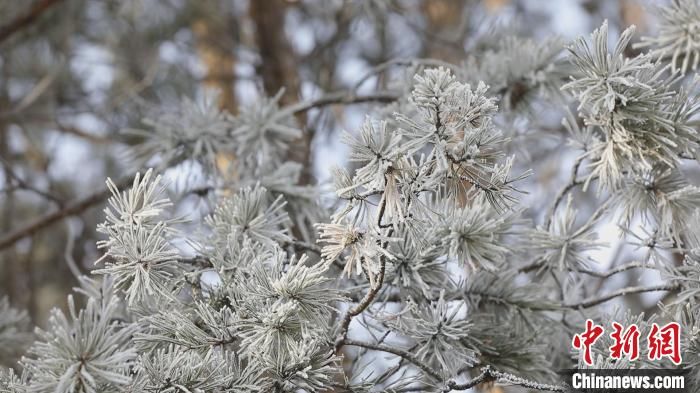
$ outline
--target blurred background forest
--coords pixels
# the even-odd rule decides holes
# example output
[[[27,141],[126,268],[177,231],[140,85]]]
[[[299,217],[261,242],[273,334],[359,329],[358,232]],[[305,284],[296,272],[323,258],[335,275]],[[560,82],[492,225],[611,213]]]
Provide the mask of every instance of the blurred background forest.
[[[564,43],[590,32],[606,18],[616,35],[624,25],[636,24],[640,35],[654,30],[653,18],[640,1],[566,0],[248,0],[0,0],[0,297],[7,296],[14,307],[27,310],[33,322],[43,326],[51,306],[65,307],[65,296],[77,283],[75,276],[89,272],[100,255],[95,227],[102,219],[106,195],[105,180],[108,176],[124,186],[136,170],[124,152],[138,140],[122,130],[141,127],[143,117],[168,108],[176,110],[183,96],[201,101],[208,91],[217,91],[221,108],[234,113],[264,95],[273,96],[281,91],[280,105],[288,105],[338,92],[361,94],[391,90],[388,77],[416,64],[466,63],[492,46],[505,34],[542,41],[559,35]],[[330,165],[343,162],[346,153],[338,141],[337,131],[356,129],[371,104],[330,105],[296,115],[305,132],[292,148],[293,159],[306,167],[300,183],[326,183],[330,178]],[[565,131],[559,126],[561,112],[550,115],[549,107],[530,105],[528,120],[512,119],[512,127],[530,136],[525,147],[541,191],[547,189],[547,183],[568,175],[568,165],[559,165],[561,157],[548,154],[548,148],[563,143]],[[525,93],[522,85],[495,86],[488,80],[505,105],[521,101]],[[207,188],[193,187],[184,193],[188,209],[206,199]],[[540,195],[535,190],[529,196],[536,211]]]

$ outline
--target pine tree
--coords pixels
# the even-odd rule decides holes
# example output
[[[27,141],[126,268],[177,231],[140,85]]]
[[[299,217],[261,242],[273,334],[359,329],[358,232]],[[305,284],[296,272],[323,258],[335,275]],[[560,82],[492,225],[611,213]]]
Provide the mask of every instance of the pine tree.
[[[698,64],[700,12],[695,1],[678,1],[662,9],[660,34],[640,41],[649,51],[629,57],[635,27],[624,30],[611,49],[607,23],[567,46],[557,39],[539,43],[510,33],[477,47],[462,65],[411,63],[406,74],[395,76],[396,93],[389,105],[374,104],[360,128],[345,133],[341,139],[349,151],[347,167],[335,168],[330,193],[321,185],[300,184],[303,167],[289,158],[295,140],[306,132],[297,115],[330,102],[347,103],[367,97],[351,94],[286,105],[282,92],[233,113],[221,109],[215,98],[183,99],[176,111],[150,116],[127,134],[138,140],[127,156],[131,165],[141,170],[125,188],[107,179],[110,196],[99,225],[101,257],[92,273],[68,299],[68,312],[53,310],[47,327],[27,334],[27,315],[0,301],[0,360],[25,353],[0,374],[0,392],[354,392],[461,391],[492,382],[524,390],[567,391],[554,371],[583,365],[580,353],[570,353],[570,338],[588,317],[600,316],[639,327],[646,334],[653,322],[681,321],[684,364],[662,366],[687,368],[692,390],[700,387],[700,232],[700,190],[685,171],[697,162],[697,85],[690,73]],[[555,147],[574,157],[569,180],[559,189],[534,189],[529,157],[521,152],[519,124],[535,124],[543,105],[560,115],[568,144]],[[613,247],[600,233],[602,221],[618,224],[624,244],[644,250],[643,257],[603,269],[593,252]],[[667,291],[655,314],[644,316],[602,307],[606,302],[628,293]],[[604,282],[633,269],[658,270],[663,282],[596,295],[594,278]],[[182,190],[175,184],[194,170],[211,204],[204,214],[176,203],[196,188]],[[606,361],[608,341],[595,345],[595,369],[627,366]],[[532,196],[552,201],[542,214],[527,210],[539,206]],[[633,367],[660,367],[642,358]],[[671,255],[682,255],[683,264],[674,264]]]

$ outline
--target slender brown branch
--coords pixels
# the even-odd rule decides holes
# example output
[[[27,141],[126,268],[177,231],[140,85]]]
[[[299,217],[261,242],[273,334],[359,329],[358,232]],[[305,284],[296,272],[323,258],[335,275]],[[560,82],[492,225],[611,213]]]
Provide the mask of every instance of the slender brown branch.
[[[196,256],[185,258],[180,258],[178,261],[181,263],[202,269],[211,269],[213,266],[212,262],[206,257],[201,255],[194,255]]]
[[[346,92],[338,92],[336,93],[332,93],[314,100],[302,102],[290,106],[279,112],[282,114],[296,114],[305,112],[311,109],[340,104],[345,105],[358,104],[372,102],[394,102],[401,96],[397,93],[393,92],[378,92],[366,95],[361,95],[349,94]]]
[[[31,192],[52,202],[59,208],[63,208],[63,201],[59,198],[53,195],[49,191],[44,191],[30,184],[15,173],[12,169],[12,165],[4,159],[0,157],[0,162],[4,167],[6,176],[10,178],[7,183],[13,182],[17,185],[0,190],[0,192],[13,192],[19,190]]]
[[[675,283],[668,283],[649,286],[635,286],[623,288],[598,297],[592,297],[577,303],[562,304],[562,307],[576,309],[583,309],[593,307],[597,305],[611,300],[617,297],[624,296],[631,294],[661,291],[673,291],[680,288],[679,284]]]
[[[308,243],[301,241],[294,240],[284,244],[284,246],[289,246],[293,247],[296,251],[305,251],[313,253],[320,256],[322,251],[320,247],[314,244]]]
[[[411,353],[400,349],[383,344],[378,344],[345,338],[341,341],[343,345],[354,346],[390,353],[403,358],[409,361],[418,367],[431,377],[438,381],[442,380],[442,375],[419,359]]]
[[[380,258],[380,269],[377,276],[377,280],[360,302],[354,307],[349,310],[344,316],[341,325],[340,332],[341,335],[336,344],[336,351],[344,344],[344,341],[347,337],[349,326],[353,318],[361,313],[368,308],[382,287],[385,274],[386,263],[386,259],[383,254]]]
[[[555,385],[545,384],[534,381],[528,380],[518,376],[494,370],[487,366],[483,368],[480,375],[467,383],[452,387],[452,390],[465,390],[482,382],[481,380],[476,383],[472,383],[477,379],[481,377],[485,381],[492,380],[496,380],[536,390],[558,392],[565,392],[566,390],[564,387]],[[465,388],[461,388],[464,386],[468,386]]]
[[[361,85],[373,76],[378,74],[394,66],[402,66],[411,67],[416,65],[420,65],[436,67],[443,67],[453,69],[459,68],[456,65],[439,60],[427,58],[418,59],[412,58],[395,58],[379,64],[366,73],[357,81],[352,89],[353,91],[357,91]]]
[[[453,380],[448,381],[445,389],[443,389],[443,392],[449,392],[455,390],[460,391],[469,389],[483,383],[495,380],[496,378],[492,375],[492,371],[493,372],[489,366],[485,366],[482,370],[480,374],[476,377],[464,383],[458,383]]]
[[[510,374],[497,371],[488,366],[481,367],[481,371],[478,376],[463,383],[458,383],[452,379],[446,382],[443,392],[460,391],[469,389],[483,383],[498,380],[532,389],[557,392],[565,392],[563,387],[535,382]],[[380,343],[376,344],[368,342],[344,338],[343,345],[354,346],[394,354],[412,363],[423,371],[428,375],[437,381],[442,381],[443,377],[439,372],[408,351]]]
[[[369,290],[362,300],[354,307],[349,310],[348,311],[343,318],[340,329],[340,336],[336,344],[336,352],[342,346],[348,334],[349,326],[353,318],[361,313],[370,306],[382,287],[384,279],[386,267],[386,257],[383,253],[379,259],[380,265],[380,269],[375,282],[375,285],[371,286]],[[382,221],[385,211],[386,205],[386,201],[383,197],[378,211],[376,220],[378,229],[381,226]],[[384,243],[381,247],[387,247]]]
[[[599,271],[591,269],[579,268],[571,271],[585,274],[596,277],[603,278],[608,278],[618,273],[637,268],[656,269],[655,266],[639,261],[632,261],[627,263],[605,271]],[[540,258],[518,269],[518,273],[527,273],[542,267],[544,263],[542,259]]]
[[[109,138],[104,136],[96,135],[90,133],[76,127],[72,126],[63,125],[59,124],[57,128],[60,132],[73,135],[86,140],[93,143],[100,144],[106,144],[114,142]]]
[[[518,269],[518,273],[528,273],[530,272],[538,269],[544,265],[545,261],[543,258],[539,257],[526,265],[521,267]]]
[[[62,1],[63,0],[39,0],[31,6],[31,7],[25,14],[21,15],[5,25],[0,27],[0,43],[1,43],[16,33],[22,30],[30,25],[46,11],[54,5]]]
[[[51,225],[67,217],[79,214],[93,206],[105,200],[110,194],[108,189],[104,188],[89,195],[83,198],[68,204],[63,208],[45,215],[36,219],[28,224],[0,238],[0,250],[7,248],[23,238],[30,236]],[[122,188],[129,186],[133,182],[133,178],[130,176],[117,182],[117,187]]]
[[[642,262],[638,261],[633,261],[627,263],[603,272],[587,269],[577,269],[578,272],[597,277],[602,278],[608,278],[618,273],[637,268],[655,269],[655,267],[647,263]]]
[[[565,196],[575,187],[584,183],[578,180],[577,181],[578,171],[582,162],[585,157],[586,156],[582,155],[577,158],[573,166],[571,171],[571,175],[569,181],[558,193],[552,205],[548,210],[546,215],[545,228],[550,228],[553,220],[553,218],[559,205]]]

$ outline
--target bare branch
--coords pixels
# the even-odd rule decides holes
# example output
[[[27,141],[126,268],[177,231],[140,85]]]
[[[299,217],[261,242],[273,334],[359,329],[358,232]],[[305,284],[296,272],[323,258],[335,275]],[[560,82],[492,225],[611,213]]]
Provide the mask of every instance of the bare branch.
[[[676,283],[666,283],[668,284],[663,284],[648,286],[635,286],[623,288],[601,296],[599,297],[592,297],[577,303],[563,304],[562,307],[577,309],[583,309],[592,307],[611,300],[617,297],[624,296],[631,294],[661,291],[674,291],[679,289],[680,285]]]
[[[397,93],[391,92],[378,92],[366,95],[360,95],[350,94],[346,92],[338,92],[336,93],[332,93],[314,100],[307,101],[292,105],[279,112],[280,115],[286,115],[290,113],[296,114],[305,112],[311,109],[340,104],[345,105],[358,104],[372,102],[394,102],[401,96]]]
[[[346,338],[342,340],[341,345],[355,346],[389,353],[399,356],[409,361],[418,367],[431,377],[438,381],[442,380],[442,376],[435,370],[423,362],[414,355],[406,351],[383,344],[375,344]]]
[[[465,390],[487,381],[492,380],[496,380],[536,390],[558,392],[563,392],[567,391],[564,387],[560,386],[539,383],[539,382],[528,380],[511,374],[498,371],[491,369],[488,365],[482,369],[481,374],[467,383],[461,384],[454,384],[450,386],[452,390]]]
[[[79,214],[93,206],[105,200],[110,194],[108,189],[104,188],[89,195],[83,198],[68,204],[63,208],[38,218],[26,225],[0,238],[0,250],[7,248],[23,238],[30,236],[51,225],[67,217]],[[116,184],[120,188],[126,187],[134,180],[130,177],[121,180]]]
[[[366,73],[357,81],[352,89],[353,91],[357,91],[365,82],[373,76],[378,74],[394,66],[398,66],[413,67],[419,65],[436,67],[455,68],[459,68],[451,63],[439,60],[427,58],[395,58],[379,64]]]
[[[0,27],[0,43],[1,43],[16,33],[22,30],[30,25],[46,11],[54,5],[62,1],[63,0],[39,0],[29,9],[27,13],[21,15],[6,25]]]
[[[447,381],[446,385],[442,392],[460,391],[469,389],[486,382],[500,380],[512,384],[518,385],[532,389],[557,392],[565,392],[563,387],[535,382],[510,374],[497,371],[487,365],[481,369],[481,373],[476,377],[464,383],[458,383],[453,380]],[[435,380],[439,381],[443,379],[442,375],[436,370],[422,361],[413,354],[407,351],[384,344],[376,344],[347,338],[342,341],[344,345],[361,347],[364,348],[393,354],[409,361],[418,367]]]
[[[550,228],[552,223],[553,218],[559,205],[565,196],[575,187],[579,185],[583,184],[583,181],[577,180],[578,172],[580,166],[585,156],[581,154],[581,156],[577,158],[572,168],[570,179],[568,183],[559,191],[552,205],[549,209],[546,215],[545,228]]]
[[[321,254],[321,248],[314,244],[294,240],[288,243],[284,244],[284,246],[289,246],[293,247],[296,251],[305,251],[313,253],[320,256]]]
[[[343,345],[344,341],[347,337],[349,326],[353,318],[361,313],[370,306],[382,287],[384,279],[386,267],[386,257],[383,253],[379,258],[380,262],[380,269],[375,283],[360,302],[346,313],[342,321],[340,331],[340,337],[336,343],[336,351]],[[377,214],[377,226],[381,227],[382,220],[385,212],[386,202],[383,197],[381,204]],[[385,243],[382,247],[386,247]]]
[[[598,271],[591,269],[587,269],[579,268],[574,271],[596,277],[603,278],[608,278],[616,274],[636,268],[651,269],[657,269],[656,267],[648,263],[637,261],[632,261],[605,271]],[[543,265],[543,261],[539,258],[532,262],[518,269],[518,273],[527,273],[537,269]]]
[[[1,191],[7,192],[19,190],[23,190],[31,192],[52,202],[60,208],[63,206],[63,201],[59,198],[46,191],[44,191],[30,184],[14,172],[10,163],[3,158],[0,157],[0,162],[5,169],[6,176],[10,178],[7,182],[13,181],[16,185],[12,187],[9,187]]]
[[[380,269],[377,278],[376,284],[372,287],[370,289],[360,302],[354,307],[347,311],[342,321],[340,331],[341,336],[336,344],[336,351],[343,345],[348,333],[349,326],[353,318],[361,313],[368,308],[382,287],[384,279],[386,266],[386,258],[383,254],[380,258]]]
[[[104,136],[96,135],[90,133],[77,127],[64,125],[59,124],[57,128],[60,132],[73,135],[86,140],[93,143],[98,144],[108,144],[114,142],[109,138]]]
[[[577,269],[578,272],[601,278],[608,278],[618,273],[637,268],[643,268],[654,269],[657,268],[647,263],[642,262],[638,261],[632,261],[609,270],[601,272],[593,270],[587,269]]]

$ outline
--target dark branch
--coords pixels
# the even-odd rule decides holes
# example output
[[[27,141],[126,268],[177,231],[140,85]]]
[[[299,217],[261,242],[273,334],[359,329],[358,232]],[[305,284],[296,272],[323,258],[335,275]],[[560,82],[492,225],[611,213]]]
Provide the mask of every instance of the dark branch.
[[[442,380],[442,376],[435,370],[423,362],[414,355],[406,351],[383,344],[375,344],[367,342],[345,338],[342,342],[343,345],[354,346],[390,353],[403,358],[409,361],[418,367],[431,377],[438,381]]]
[[[569,181],[558,193],[552,205],[549,209],[546,215],[545,228],[549,229],[551,227],[554,216],[559,205],[562,201],[565,196],[575,187],[579,185],[583,184],[583,181],[577,180],[579,168],[585,156],[581,154],[581,156],[577,158],[572,168],[570,177]]]
[[[632,261],[608,270],[606,271],[600,271],[582,268],[578,268],[574,270],[570,269],[572,271],[600,278],[608,278],[618,273],[637,268],[656,269],[656,267],[650,264],[639,261]],[[539,269],[544,265],[544,261],[540,258],[518,269],[518,273],[527,273]]]
[[[458,383],[453,380],[448,380],[442,392],[460,391],[469,389],[483,383],[498,380],[532,389],[546,391],[561,392],[565,391],[563,387],[535,382],[510,374],[497,371],[488,366],[481,367],[481,372],[478,376],[463,383]],[[380,351],[393,354],[411,362],[431,377],[437,381],[443,380],[442,375],[436,370],[411,353],[407,351],[380,343],[376,344],[357,340],[347,339],[342,340],[344,345],[360,347],[372,350]]]
[[[308,243],[301,241],[294,240],[284,244],[284,246],[289,246],[293,247],[297,251],[305,251],[313,253],[320,256],[321,254],[321,248],[314,244]]]
[[[45,12],[54,5],[62,1],[63,0],[39,0],[29,9],[27,13],[21,15],[5,25],[0,27],[0,43],[1,43],[16,33],[29,26]]]
[[[676,283],[669,283],[650,286],[640,286],[628,287],[617,290],[599,297],[592,297],[577,303],[565,304],[561,307],[576,309],[585,308],[589,308],[611,300],[617,297],[624,296],[631,294],[661,291],[673,291],[679,289],[680,285]]]
[[[30,236],[43,229],[67,217],[79,214],[93,206],[105,200],[110,194],[109,189],[105,188],[69,204],[63,208],[38,218],[26,225],[0,238],[0,250],[7,248],[23,238]],[[117,183],[117,187],[121,189],[130,185],[134,181],[130,175],[129,177],[121,180]]]
[[[340,337],[336,343],[336,351],[341,348],[347,337],[350,323],[354,317],[360,314],[371,305],[377,295],[382,287],[385,275],[386,267],[386,257],[383,253],[379,258],[380,264],[380,269],[374,286],[372,286],[362,300],[354,307],[347,311],[343,318],[340,329]],[[384,216],[386,204],[386,200],[383,198],[377,214],[377,226],[380,227]],[[385,248],[387,244],[380,245]]]
[[[656,267],[650,264],[638,261],[633,261],[627,263],[603,272],[587,269],[578,269],[577,272],[582,273],[596,277],[603,278],[608,278],[618,273],[637,268],[657,269]]]
[[[448,382],[448,391],[453,390],[464,390],[469,389],[481,383],[491,381],[500,381],[536,390],[558,392],[564,392],[566,391],[564,387],[553,385],[540,383],[522,378],[515,375],[497,371],[492,369],[488,366],[481,368],[481,372],[478,376],[471,380],[462,384],[458,384],[453,381]]]
[[[281,111],[281,113],[291,113],[296,114],[305,112],[311,109],[340,104],[345,105],[373,102],[381,102],[388,103],[396,101],[401,96],[397,93],[391,92],[379,92],[372,94],[357,96],[359,95],[349,94],[346,92],[340,92],[336,93],[332,93],[314,100],[302,102],[288,107]]]

